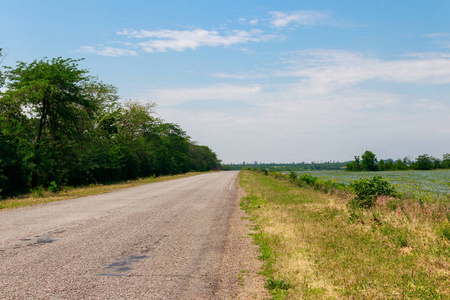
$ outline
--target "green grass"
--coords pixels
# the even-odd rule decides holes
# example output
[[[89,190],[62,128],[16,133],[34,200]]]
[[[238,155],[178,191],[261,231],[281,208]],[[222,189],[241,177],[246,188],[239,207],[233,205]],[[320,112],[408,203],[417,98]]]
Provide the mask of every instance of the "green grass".
[[[92,184],[88,186],[76,187],[77,188],[64,187],[59,191],[55,193],[50,190],[46,190],[41,187],[34,190],[29,194],[23,195],[19,197],[5,199],[0,201],[0,210],[9,209],[45,203],[65,200],[93,195],[105,193],[125,188],[133,187],[150,183],[159,182],[194,176],[203,173],[197,172],[191,172],[186,174],[143,178],[135,180],[131,180],[123,182],[111,184]]]
[[[431,218],[423,215],[421,209],[387,206],[386,202],[396,199],[384,199],[368,210],[355,210],[353,222],[346,204],[350,198],[342,197],[292,185],[287,178],[266,176],[261,173],[245,171],[240,173],[240,182],[247,194],[242,205],[252,217],[256,227],[254,240],[260,247],[260,258],[265,262],[263,274],[267,276],[267,286],[275,299],[450,299],[450,241],[444,237],[448,224],[444,222],[438,228]]]

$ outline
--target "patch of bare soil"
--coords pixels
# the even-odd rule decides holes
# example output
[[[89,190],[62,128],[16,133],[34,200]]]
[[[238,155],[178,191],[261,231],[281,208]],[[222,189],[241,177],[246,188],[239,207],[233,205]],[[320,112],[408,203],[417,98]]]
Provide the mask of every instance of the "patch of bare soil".
[[[221,275],[216,293],[217,299],[267,299],[271,297],[268,292],[264,287],[265,277],[259,274],[263,263],[257,258],[259,254],[258,247],[254,244],[251,235],[253,226],[247,214],[240,207],[240,199],[244,196],[244,192],[240,186],[236,182],[238,192],[235,198],[234,209],[229,221],[229,229],[224,253],[221,264],[218,269]]]

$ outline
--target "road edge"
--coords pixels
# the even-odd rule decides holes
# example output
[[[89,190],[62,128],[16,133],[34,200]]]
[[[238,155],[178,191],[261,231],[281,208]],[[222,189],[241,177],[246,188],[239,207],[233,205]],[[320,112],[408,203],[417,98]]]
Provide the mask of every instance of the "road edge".
[[[253,231],[254,226],[250,220],[247,214],[240,206],[241,198],[245,196],[245,192],[239,184],[239,176],[234,182],[236,191],[233,202],[233,210],[229,220],[229,225],[223,254],[219,269],[219,280],[215,296],[219,299],[265,299],[270,298],[268,291],[264,288],[265,280],[264,276],[258,274],[262,269],[263,263],[257,258],[259,254],[258,250],[258,246],[253,243],[253,239],[250,235]]]

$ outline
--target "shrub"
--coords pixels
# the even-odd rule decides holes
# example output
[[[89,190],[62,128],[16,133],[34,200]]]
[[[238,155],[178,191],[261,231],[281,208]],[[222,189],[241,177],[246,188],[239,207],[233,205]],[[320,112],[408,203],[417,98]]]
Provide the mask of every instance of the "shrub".
[[[314,186],[316,183],[318,179],[317,177],[309,175],[310,174],[305,174],[299,177],[300,182],[301,181],[307,184],[307,185]]]
[[[351,206],[357,206],[363,208],[369,208],[373,206],[378,196],[395,196],[396,194],[394,187],[384,180],[380,176],[376,176],[371,179],[364,178],[359,180],[355,180],[350,186],[351,190],[355,193],[355,198],[351,202]]]
[[[291,180],[296,180],[298,177],[297,173],[293,171],[291,171],[289,177]]]
[[[57,185],[55,181],[52,181],[49,186],[48,189],[48,191],[52,192],[53,193],[54,193],[58,192],[59,188]]]

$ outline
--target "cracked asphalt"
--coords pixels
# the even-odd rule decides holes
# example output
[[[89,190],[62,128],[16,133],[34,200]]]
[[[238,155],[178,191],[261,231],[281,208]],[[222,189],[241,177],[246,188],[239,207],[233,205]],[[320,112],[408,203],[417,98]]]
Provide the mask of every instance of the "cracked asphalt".
[[[218,286],[222,257],[226,240],[229,220],[235,202],[238,172],[218,172],[131,188],[98,195],[0,212],[0,299],[213,299]]]

